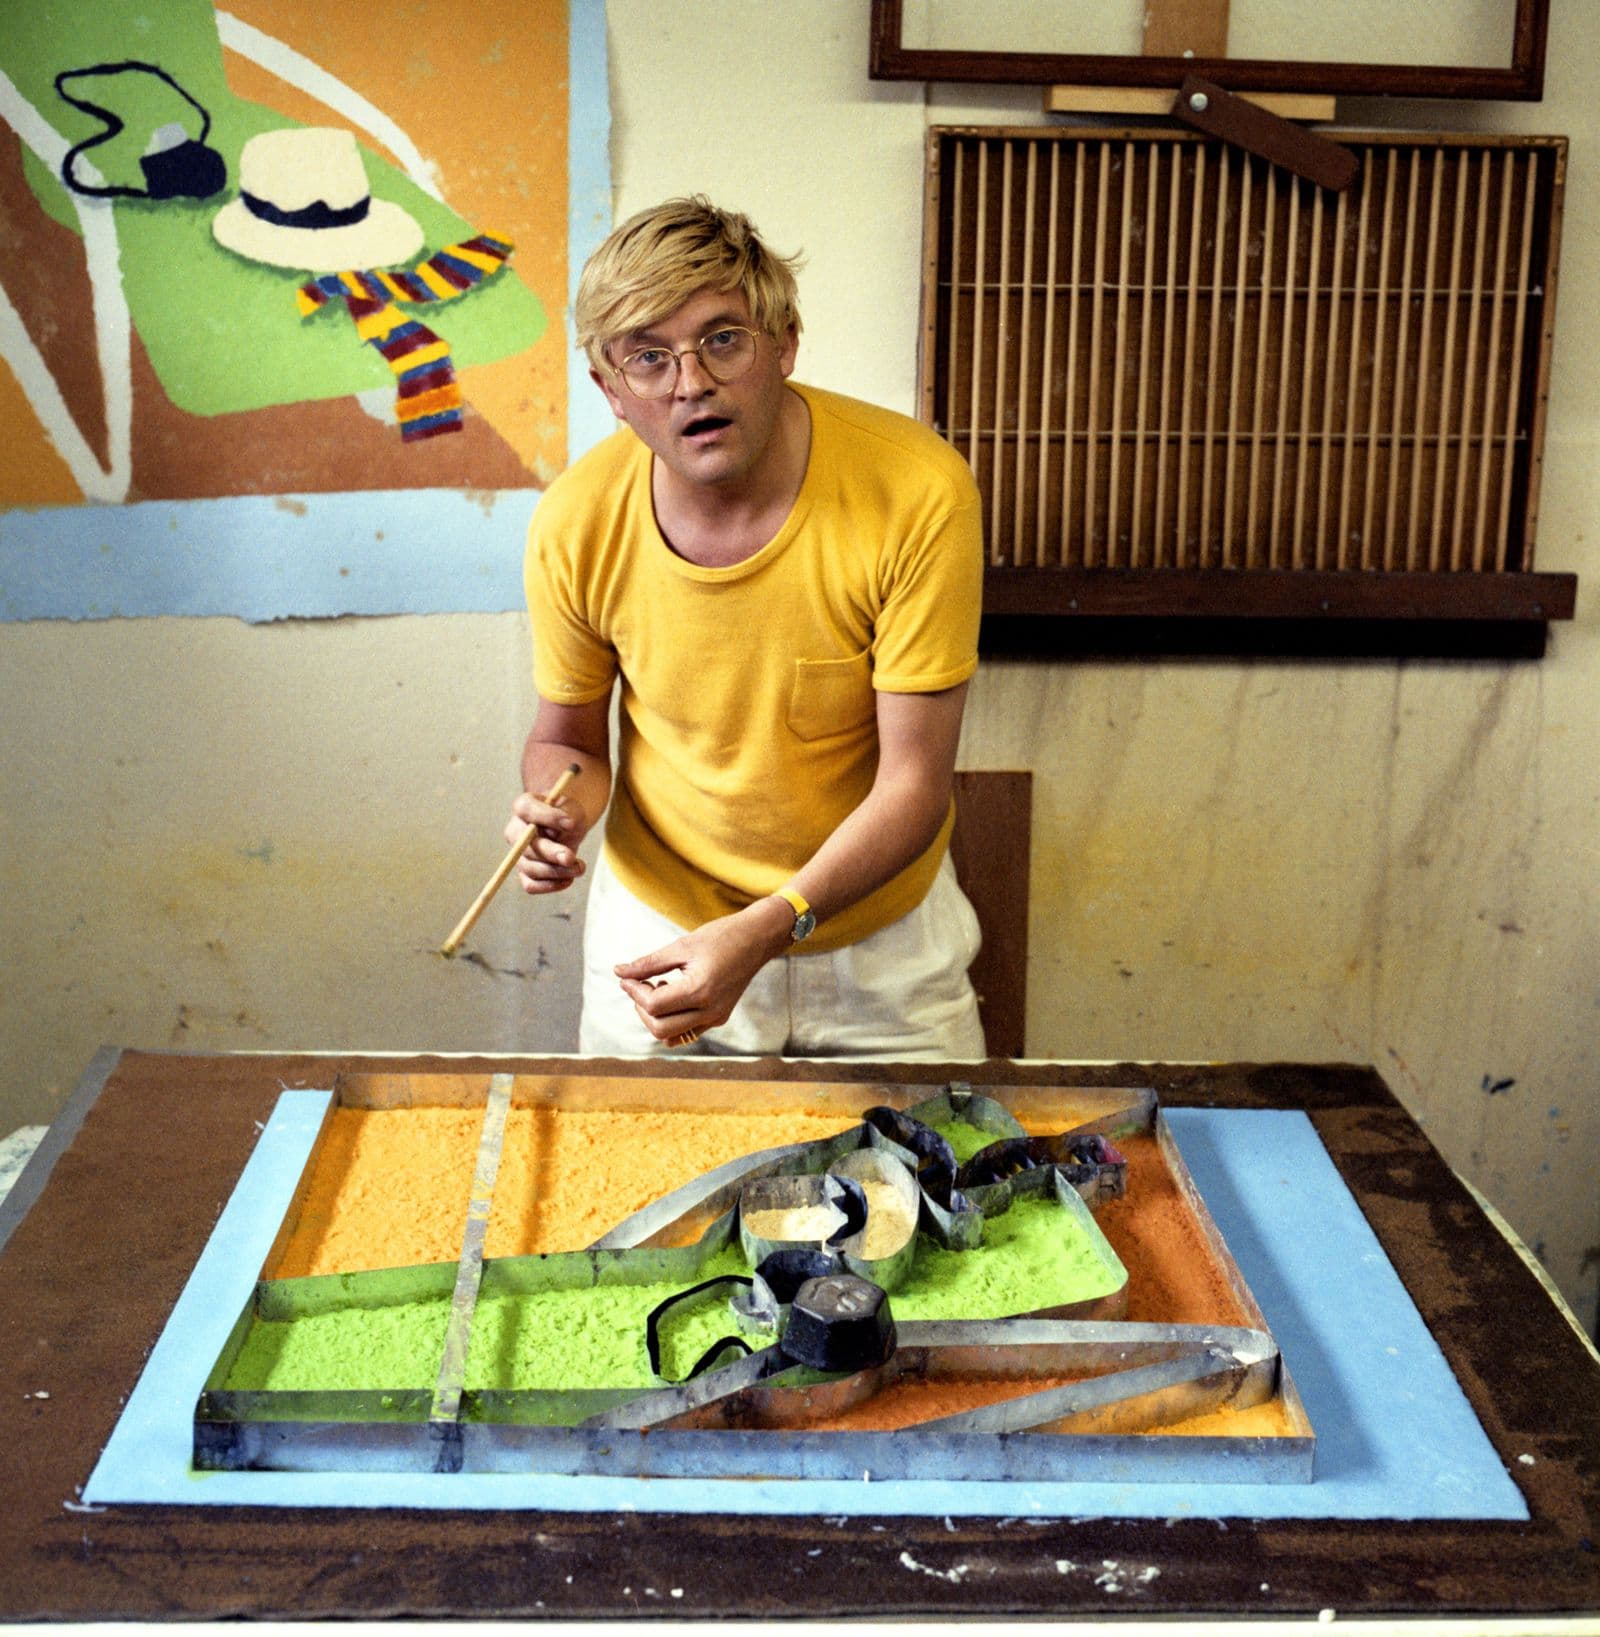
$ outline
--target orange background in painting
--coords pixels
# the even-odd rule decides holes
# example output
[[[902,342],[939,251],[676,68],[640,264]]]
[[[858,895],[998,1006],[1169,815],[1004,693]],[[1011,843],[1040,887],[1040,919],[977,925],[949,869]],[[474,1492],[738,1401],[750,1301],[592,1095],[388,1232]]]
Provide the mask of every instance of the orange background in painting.
[[[74,504],[82,500],[82,493],[71,471],[41,427],[21,385],[7,364],[0,360],[0,425],[6,429],[0,440],[0,495],[5,496],[4,507]]]
[[[464,396],[526,463],[542,487],[566,464],[566,377],[568,36],[566,0],[402,0],[387,7],[328,5],[325,0],[225,0],[229,12],[305,55],[394,119],[433,165],[445,203],[476,227],[504,234],[516,243],[510,272],[531,287],[546,310],[547,328],[537,345],[518,356],[458,370]],[[44,434],[10,370],[0,363],[0,415],[8,431],[0,444],[0,488],[11,505],[72,503],[82,498],[68,469]],[[333,110],[225,49],[224,69],[235,92],[307,125],[346,124]]]

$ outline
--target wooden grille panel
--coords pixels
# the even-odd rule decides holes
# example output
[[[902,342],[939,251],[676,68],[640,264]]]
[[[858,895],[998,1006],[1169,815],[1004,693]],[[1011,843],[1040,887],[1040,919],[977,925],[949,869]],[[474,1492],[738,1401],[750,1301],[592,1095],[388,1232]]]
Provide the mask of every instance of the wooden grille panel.
[[[934,131],[929,139],[929,256],[921,376],[923,416],[969,458],[984,496],[989,561],[994,567],[1489,572],[1531,569],[1565,141],[1559,138],[1343,138],[1362,158],[1350,190],[1334,196],[1263,161],[1191,134],[1103,130]]]

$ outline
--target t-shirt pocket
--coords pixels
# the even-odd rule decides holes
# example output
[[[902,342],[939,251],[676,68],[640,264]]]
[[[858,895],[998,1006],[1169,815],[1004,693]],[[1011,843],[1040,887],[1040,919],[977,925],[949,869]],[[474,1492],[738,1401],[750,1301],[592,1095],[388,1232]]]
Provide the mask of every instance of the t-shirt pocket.
[[[800,739],[811,741],[856,730],[870,720],[876,711],[871,678],[870,649],[859,654],[841,659],[797,659],[787,715],[787,724]]]

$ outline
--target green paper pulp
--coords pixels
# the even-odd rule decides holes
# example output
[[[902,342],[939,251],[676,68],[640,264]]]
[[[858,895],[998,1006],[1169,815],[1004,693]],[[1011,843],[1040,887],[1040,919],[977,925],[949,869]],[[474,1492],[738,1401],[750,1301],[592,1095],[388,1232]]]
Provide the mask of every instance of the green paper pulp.
[[[1004,1136],[994,1132],[984,1130],[966,1121],[956,1121],[948,1124],[936,1126],[932,1128],[950,1143],[957,1165],[961,1165],[983,1149],[998,1141],[1007,1140]]]
[[[649,1371],[645,1340],[646,1317],[668,1295],[720,1274],[749,1272],[735,1245],[709,1259],[695,1280],[483,1296],[475,1313],[466,1380],[468,1390],[599,1388],[650,1389],[663,1383]],[[896,1320],[992,1319],[1094,1299],[1120,1282],[1069,1212],[1050,1197],[1026,1197],[985,1223],[983,1246],[968,1252],[943,1251],[922,1236],[909,1279],[890,1299]],[[449,1304],[438,1298],[383,1308],[352,1308],[286,1322],[256,1320],[226,1383],[227,1389],[279,1391],[432,1386],[436,1377]],[[661,1332],[664,1379],[680,1379],[713,1341],[738,1331],[724,1290],[669,1314]],[[744,1338],[758,1350],[767,1339],[753,1332]]]
[[[225,1384],[229,1390],[346,1391],[377,1388],[432,1390],[436,1383],[450,1311],[449,1299],[439,1297],[382,1307],[339,1309],[286,1321],[255,1320]]]

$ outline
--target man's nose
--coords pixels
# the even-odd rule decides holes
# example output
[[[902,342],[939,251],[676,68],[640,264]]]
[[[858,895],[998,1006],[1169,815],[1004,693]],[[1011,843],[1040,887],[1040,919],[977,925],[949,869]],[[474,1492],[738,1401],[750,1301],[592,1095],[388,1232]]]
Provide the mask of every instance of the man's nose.
[[[692,347],[678,354],[678,372],[675,396],[691,398],[702,396],[715,387],[716,383],[701,361],[698,351]]]

